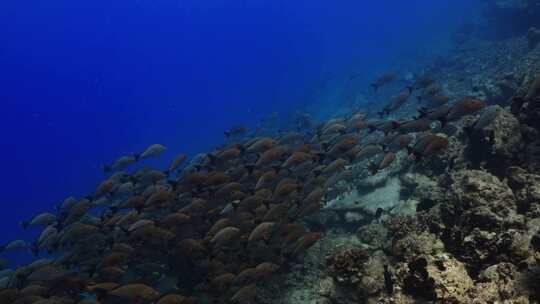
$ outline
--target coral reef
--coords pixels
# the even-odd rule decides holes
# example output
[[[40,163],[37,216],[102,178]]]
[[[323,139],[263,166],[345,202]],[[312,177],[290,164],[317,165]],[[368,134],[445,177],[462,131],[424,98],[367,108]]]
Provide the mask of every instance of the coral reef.
[[[470,159],[474,162],[478,163],[476,167],[488,167],[495,171],[502,170],[512,164],[517,162],[517,159],[522,148],[522,142],[521,129],[518,119],[498,105],[487,107],[472,127],[470,131],[470,142],[469,149]]]

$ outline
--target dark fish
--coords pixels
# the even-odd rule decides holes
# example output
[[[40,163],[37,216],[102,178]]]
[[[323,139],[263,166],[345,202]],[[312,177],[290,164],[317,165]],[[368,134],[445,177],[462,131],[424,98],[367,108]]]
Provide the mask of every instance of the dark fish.
[[[412,92],[412,87],[408,87],[403,91],[391,97],[391,102],[386,107],[385,106],[381,112],[378,112],[378,114],[381,118],[385,115],[389,115],[392,112],[398,109],[404,104],[406,103],[410,96]]]
[[[446,117],[446,121],[450,122],[458,120],[464,116],[467,115],[473,114],[480,110],[486,106],[486,102],[470,97],[465,97],[452,106]]]
[[[384,265],[384,277],[385,287],[387,291],[389,294],[393,294],[394,290],[394,284],[391,273],[390,272],[388,268],[388,265]]]
[[[358,160],[362,160],[362,159],[371,157],[383,152],[383,147],[379,145],[371,144],[373,145],[368,145],[364,147],[360,150],[356,156],[357,161]]]
[[[413,83],[412,87],[414,90],[419,89],[424,89],[435,83],[435,80],[431,77],[428,75],[424,75],[416,78],[415,82]]]
[[[429,130],[430,130],[431,123],[432,121],[428,118],[423,117],[425,118],[420,118],[415,120],[399,123],[399,127],[396,129],[401,133],[410,133],[423,132]]]
[[[419,161],[423,158],[437,153],[448,148],[449,142],[447,138],[440,135],[432,134],[428,134],[419,139],[413,148],[409,148],[409,154],[414,155],[416,160]]]
[[[438,120],[445,120],[446,117],[451,109],[448,105],[443,105],[439,107],[434,109],[420,108],[418,110],[419,114],[418,118],[426,118],[433,121]]]
[[[413,139],[412,135],[406,134],[397,134],[396,136],[390,137],[385,145],[385,150],[387,150],[395,153],[409,146]]]
[[[397,75],[396,74],[392,72],[388,72],[380,77],[371,84],[371,87],[375,90],[373,91],[378,91],[379,88],[393,81],[397,78]]]
[[[145,159],[153,157],[156,157],[160,155],[164,152],[166,151],[166,147],[160,144],[154,144],[150,146],[144,151],[139,155],[137,155],[136,159]]]
[[[242,136],[248,132],[248,128],[242,125],[235,125],[225,131],[224,132],[226,138],[229,139],[233,137],[237,137]]]
[[[377,130],[383,132],[385,135],[389,133],[399,127],[399,123],[396,121],[390,120],[392,121],[388,121],[384,120],[386,121],[380,121],[372,123],[369,123],[367,127],[368,127],[369,131],[372,132]]]
[[[394,161],[396,157],[395,153],[391,152],[387,152],[379,164],[370,164],[369,169],[373,175],[377,174],[380,171],[388,167]]]

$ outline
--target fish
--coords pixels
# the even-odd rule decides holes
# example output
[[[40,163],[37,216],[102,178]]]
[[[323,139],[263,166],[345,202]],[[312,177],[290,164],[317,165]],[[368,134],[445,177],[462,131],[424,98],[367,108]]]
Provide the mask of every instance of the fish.
[[[412,87],[407,87],[405,90],[397,94],[390,97],[390,104],[389,104],[382,109],[382,111],[376,113],[382,118],[384,115],[388,115],[392,112],[398,109],[404,104],[406,103],[410,96],[412,92]]]
[[[154,144],[150,146],[140,154],[138,154],[134,157],[138,160],[142,160],[150,158],[157,157],[166,151],[167,149],[166,147],[160,144]]]
[[[245,135],[248,131],[248,128],[242,125],[235,125],[233,126],[232,126],[228,129],[224,131],[224,134],[227,139],[229,139],[233,137],[237,137]]]
[[[388,292],[388,294],[392,295],[394,291],[394,283],[392,277],[392,276],[389,270],[388,265],[383,265],[383,269],[384,269],[383,273],[386,291]]]
[[[262,240],[263,241],[268,242],[270,239],[273,230],[275,226],[275,222],[264,222],[260,224],[249,234],[248,240],[250,242],[257,242]]]
[[[116,195],[120,195],[120,196],[132,194],[135,189],[135,185],[130,181],[123,183],[113,190],[113,194]]]
[[[27,242],[23,240],[17,239],[19,240],[13,240],[2,246],[0,246],[0,252],[11,251],[24,250],[29,248],[29,246]]]
[[[451,99],[450,97],[442,95],[433,95],[427,96],[419,95],[421,96],[417,96],[418,102],[420,103],[425,101],[433,106],[440,106],[448,103]]]
[[[341,134],[345,134],[347,130],[347,128],[344,124],[340,123],[336,123],[326,127],[322,130],[320,134],[323,135],[329,135],[338,133]]]
[[[290,151],[290,148],[286,146],[277,146],[267,150],[262,154],[260,156],[255,163],[255,167],[261,167],[266,166],[276,161],[281,161],[285,160]]]
[[[463,116],[473,114],[486,107],[486,103],[484,101],[470,97],[465,97],[459,101],[454,104],[451,108],[446,117],[442,118],[442,122],[444,126],[447,122],[455,121],[461,119]]]
[[[386,168],[396,159],[396,154],[390,151],[385,154],[385,155],[381,161],[378,165],[372,163],[369,167],[369,169],[373,175],[377,174],[380,171]]]
[[[178,154],[171,162],[166,172],[168,173],[165,175],[169,175],[171,173],[175,172],[184,164],[187,159],[187,155],[186,155],[182,153],[180,154]]]
[[[403,134],[422,132],[430,130],[432,121],[428,118],[424,117],[413,120],[398,123],[400,127],[397,127],[397,131]]]
[[[47,226],[57,221],[57,217],[56,215],[51,213],[46,212],[36,215],[32,220],[28,221],[24,221],[20,222],[21,227],[25,230],[29,227],[32,226]]]
[[[412,86],[413,90],[421,89],[425,89],[434,84],[436,82],[435,81],[431,76],[427,75],[423,75],[416,78]]]
[[[402,149],[404,149],[409,146],[410,143],[412,142],[413,138],[410,134],[398,134],[394,136],[386,139],[387,141],[384,145],[384,150],[390,151],[396,153]]]
[[[109,292],[106,296],[107,298],[110,297],[117,298],[123,301],[129,301],[129,303],[143,303],[149,301],[156,301],[160,296],[159,292],[151,287],[144,284],[127,284],[119,287]]]
[[[409,147],[409,154],[414,156],[417,162],[424,158],[435,154],[446,149],[448,147],[449,143],[448,139],[444,136],[436,134],[427,134],[419,139],[413,147]]]
[[[445,121],[447,116],[451,109],[448,105],[443,105],[439,107],[434,109],[428,109],[424,107],[418,108],[417,110],[419,114],[416,118],[417,119],[426,118],[432,121]]]
[[[235,277],[231,283],[231,285],[236,287],[240,287],[255,283],[257,282],[259,274],[259,272],[256,267],[251,267],[243,270],[237,275]]]
[[[375,92],[377,92],[379,88],[392,82],[397,79],[397,75],[393,72],[387,72],[374,81],[371,85]]]
[[[96,198],[102,197],[101,196],[109,194],[113,189],[114,185],[115,187],[114,181],[110,180],[112,179],[108,179],[103,181],[97,186],[94,196]]]
[[[156,304],[188,304],[187,299],[186,297],[178,294],[168,294],[158,300]]]
[[[383,152],[384,150],[382,146],[380,145],[375,144],[371,144],[364,147],[357,153],[355,159],[360,160],[374,156],[379,154]]]
[[[369,130],[370,133],[375,131],[377,130],[382,132],[386,135],[399,127],[399,122],[392,120],[386,121],[388,120],[383,120],[385,121],[378,121],[370,123],[367,126]]]
[[[210,241],[210,245],[215,249],[218,249],[225,246],[229,245],[235,241],[237,240],[240,235],[240,229],[236,228],[237,227],[229,226],[231,227],[226,227],[222,229],[214,235]]]
[[[230,303],[239,304],[243,304],[254,303],[256,302],[253,302],[257,295],[257,287],[255,284],[251,284],[245,286],[240,289],[229,299]]]
[[[138,159],[135,155],[127,155],[118,158],[112,163],[108,165],[103,165],[103,170],[106,174],[107,173],[120,170],[124,170],[136,163]]]
[[[320,173],[325,176],[329,176],[335,173],[343,170],[348,163],[345,159],[338,158],[326,166]]]
[[[278,141],[272,138],[268,137],[263,137],[265,138],[260,138],[258,139],[247,147],[246,151],[250,153],[261,153],[274,147],[278,145]]]
[[[294,257],[298,257],[305,252],[319,241],[322,237],[322,233],[318,232],[312,232],[305,235],[297,241],[294,248],[292,252],[292,256]]]

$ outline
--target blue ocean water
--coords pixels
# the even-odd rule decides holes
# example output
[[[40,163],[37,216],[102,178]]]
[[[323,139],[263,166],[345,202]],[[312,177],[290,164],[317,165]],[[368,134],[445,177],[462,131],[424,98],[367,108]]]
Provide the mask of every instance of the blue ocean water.
[[[97,0],[88,2],[31,0],[0,3],[0,102],[2,106],[0,129],[2,142],[0,179],[2,210],[0,214],[0,244],[15,238],[31,239],[36,233],[22,231],[17,223],[54,206],[70,194],[81,198],[105,178],[100,166],[122,155],[141,151],[150,144],[161,143],[169,148],[161,159],[144,162],[163,168],[176,153],[185,152],[191,155],[208,150],[224,141],[223,131],[235,123],[253,127],[273,111],[285,116],[310,104],[314,89],[329,75],[338,79],[357,74],[367,81],[395,66],[397,60],[409,60],[412,66],[419,55],[445,51],[448,38],[461,23],[475,17],[477,3],[473,1],[429,1],[425,0],[385,1],[247,1]]]

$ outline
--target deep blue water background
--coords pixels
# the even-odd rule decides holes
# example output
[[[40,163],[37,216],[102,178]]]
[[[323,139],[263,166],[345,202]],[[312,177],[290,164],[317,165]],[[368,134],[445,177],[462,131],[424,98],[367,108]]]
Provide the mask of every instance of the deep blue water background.
[[[99,167],[121,155],[139,151],[154,143],[161,143],[170,148],[162,159],[146,162],[163,168],[177,152],[195,153],[207,150],[223,141],[223,131],[232,124],[242,123],[252,127],[262,118],[274,111],[285,113],[292,112],[307,101],[304,96],[328,73],[343,75],[354,70],[367,80],[390,68],[396,58],[407,59],[403,54],[447,48],[448,37],[460,23],[475,14],[473,1],[384,0],[380,1],[265,0],[253,1],[211,0],[207,1],[137,0],[52,1],[28,0],[24,1],[4,1],[0,6],[0,134],[1,138],[0,177],[1,181],[0,244],[14,238],[29,238],[37,232],[23,233],[16,224],[52,207],[69,195],[82,196],[90,192],[104,176]]]

